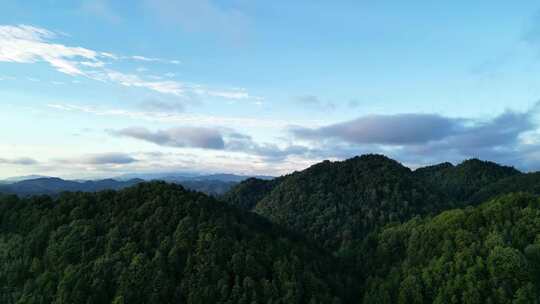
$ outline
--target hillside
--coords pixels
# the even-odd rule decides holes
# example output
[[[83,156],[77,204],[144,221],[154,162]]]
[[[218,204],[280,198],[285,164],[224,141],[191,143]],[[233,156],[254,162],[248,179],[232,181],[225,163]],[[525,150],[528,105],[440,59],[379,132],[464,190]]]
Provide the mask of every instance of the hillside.
[[[447,211],[433,218],[415,219],[405,224],[386,229],[372,238],[358,252],[364,254],[365,272],[371,274],[366,285],[364,303],[538,303],[540,282],[540,200],[536,197],[524,194],[512,194],[493,200],[478,207]]]
[[[0,281],[1,303],[260,303],[347,303],[347,293],[355,290],[347,285],[353,282],[338,267],[339,263],[331,256],[259,217],[227,206],[201,193],[186,191],[182,187],[156,182],[141,184],[118,192],[110,191],[95,193],[65,193],[55,200],[44,196],[22,199],[12,196],[0,197]]]
[[[529,173],[511,176],[500,180],[484,187],[472,195],[469,199],[470,203],[474,204],[485,201],[490,198],[505,194],[516,192],[526,192],[531,194],[540,195],[540,172],[536,172],[534,173]]]
[[[539,303],[540,273],[540,200],[535,195],[540,194],[540,173],[523,174],[512,168],[472,159],[456,166],[446,163],[413,171],[397,162],[381,155],[364,155],[339,162],[324,161],[305,170],[270,180],[251,178],[235,185],[217,200],[200,192],[189,191],[181,186],[160,182],[140,183],[119,191],[81,192],[22,198],[6,195],[0,197],[0,285],[0,303],[337,303]],[[60,188],[84,183],[52,179],[53,184]],[[98,188],[109,184],[110,180],[88,184]],[[49,180],[38,179],[38,185]]]
[[[221,199],[231,205],[244,210],[252,210],[260,200],[270,193],[285,177],[284,177],[267,180],[255,178],[250,178],[238,184],[233,187],[223,195],[222,194]]]
[[[395,161],[380,155],[366,155],[339,162],[326,161],[315,165],[303,171],[284,177],[282,181],[256,204],[254,211],[281,225],[310,237],[326,248],[337,249],[348,246],[350,242],[362,239],[368,233],[391,222],[405,221],[418,214],[429,214],[448,207],[437,192],[427,188],[413,177],[412,171]]]
[[[487,186],[504,178],[521,175],[521,172],[511,167],[503,166],[492,162],[475,159],[469,159],[456,166],[447,163],[418,169],[414,171],[414,175],[429,187],[446,195],[447,199],[456,202],[463,202],[468,200],[475,193]]]
[[[239,184],[221,198],[230,204],[247,210],[251,210],[294,231],[304,234],[330,249],[344,249],[353,242],[362,240],[367,234],[393,222],[404,222],[415,216],[432,214],[471,203],[471,199],[476,193],[498,181],[513,177],[518,178],[524,174],[513,168],[475,159],[468,160],[456,166],[446,163],[418,169],[414,171],[382,155],[366,155],[339,162],[322,162],[302,171],[270,181],[251,179]],[[482,202],[499,193],[494,190],[488,190],[474,204]]]

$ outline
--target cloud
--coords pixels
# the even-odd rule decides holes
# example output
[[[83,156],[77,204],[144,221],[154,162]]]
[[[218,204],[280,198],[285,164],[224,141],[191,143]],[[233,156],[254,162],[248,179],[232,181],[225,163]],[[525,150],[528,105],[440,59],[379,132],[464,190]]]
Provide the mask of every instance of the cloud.
[[[193,126],[233,126],[243,128],[247,127],[258,128],[283,128],[289,125],[290,121],[286,120],[258,118],[242,117],[236,117],[218,116],[183,113],[176,113],[164,110],[150,109],[146,111],[138,111],[120,108],[100,108],[88,105],[62,104],[47,104],[48,108],[60,111],[71,112],[101,116],[122,117],[140,121],[144,121],[166,123],[172,123]],[[314,121],[309,121],[305,123],[312,125],[321,123]]]
[[[71,75],[84,75],[84,72],[79,68],[76,59],[82,58],[88,61],[95,62],[99,56],[97,52],[85,48],[77,47],[68,47],[63,45],[46,42],[47,39],[55,38],[57,34],[48,30],[27,25],[19,25],[17,26],[0,26],[0,61],[23,63],[31,63],[41,61],[47,62],[53,67],[60,72]]]
[[[299,145],[288,145],[284,147],[279,147],[278,145],[271,143],[264,143],[260,144],[254,141],[252,137],[244,134],[233,132],[228,135],[225,147],[227,151],[246,153],[263,157],[266,161],[280,161],[292,155],[302,155],[306,156],[313,152],[310,148]]]
[[[136,139],[167,147],[182,148],[195,148],[233,152],[238,152],[261,157],[268,161],[277,161],[282,160],[292,155],[306,155],[313,152],[308,148],[303,146],[291,145],[283,147],[270,143],[259,144],[250,136],[233,131],[229,129],[180,127],[155,131],[151,131],[142,127],[132,127],[119,130],[108,130],[109,134],[120,137],[127,137]]]
[[[150,62],[156,62],[173,64],[177,65],[182,63],[178,60],[169,60],[158,58],[154,58],[137,55],[134,55],[129,58],[137,61]]]
[[[305,96],[300,96],[295,98],[295,102],[303,107],[307,107],[310,109],[315,110],[332,111],[336,109],[336,104],[331,102],[326,102],[322,100],[318,97],[313,95],[303,95]]]
[[[454,129],[459,127],[457,120],[432,114],[399,114],[397,115],[370,115],[361,117],[357,119],[345,122],[314,129],[299,127],[294,127],[290,130],[297,138],[314,140],[327,139],[337,139],[356,144],[388,144],[392,145],[425,143],[434,140],[438,140],[443,138],[455,131]]]
[[[0,158],[0,164],[13,165],[20,165],[24,166],[35,165],[39,162],[34,159],[26,157],[21,157],[23,158],[8,159],[4,158]]]
[[[215,97],[234,100],[248,99],[259,100],[263,98],[249,94],[245,89],[236,89],[210,88],[203,85],[170,80],[149,80],[137,75],[114,70],[107,67],[111,60],[132,60],[148,62],[158,62],[170,64],[180,64],[180,61],[146,57],[138,55],[134,56],[121,56],[106,52],[101,52],[81,47],[72,47],[51,42],[51,40],[58,37],[57,33],[42,28],[25,25],[2,25],[0,29],[0,62],[29,63],[46,62],[59,72],[73,76],[83,76],[94,80],[113,83],[128,87],[144,88],[158,93],[179,96],[193,95],[205,97]]]
[[[101,165],[122,164],[130,164],[138,161],[134,158],[127,154],[121,153],[103,153],[101,154],[94,154],[88,155],[82,158],[81,162],[85,164],[96,165]]]
[[[452,118],[434,114],[369,115],[349,121],[316,128],[293,127],[289,130],[296,139],[309,142],[315,145],[333,148],[318,150],[319,156],[330,155],[346,157],[356,155],[360,151],[382,153],[413,164],[435,163],[445,161],[460,161],[467,158],[476,157],[517,166],[526,170],[540,169],[540,137],[535,133],[538,128],[535,117],[540,107],[539,102],[527,111],[521,112],[508,110],[488,120],[480,120],[465,118]]]
[[[159,100],[153,99],[143,101],[140,105],[141,108],[154,112],[180,113],[184,112],[185,108],[185,107],[184,103],[180,102],[166,102]]]
[[[160,93],[181,96],[185,93],[185,89],[184,85],[178,82],[172,81],[146,81],[142,79],[138,76],[133,74],[125,74],[117,71],[109,70],[101,75],[97,75],[98,77],[102,76],[106,76],[107,79],[127,87],[140,87],[152,90]]]
[[[139,127],[132,127],[120,130],[110,131],[110,134],[122,137],[129,137],[153,143],[161,146],[178,147],[185,147],[209,149],[222,150],[225,145],[222,135],[218,130],[209,128],[180,127],[164,130],[160,130],[153,132],[145,128]]]

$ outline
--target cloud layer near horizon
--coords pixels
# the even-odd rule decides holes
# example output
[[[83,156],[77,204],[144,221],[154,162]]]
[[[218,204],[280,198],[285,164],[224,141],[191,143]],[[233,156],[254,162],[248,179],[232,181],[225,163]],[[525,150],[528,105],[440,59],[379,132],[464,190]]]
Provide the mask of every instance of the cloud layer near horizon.
[[[283,129],[290,139],[282,144],[262,142],[251,136],[226,127],[176,127],[151,130],[143,127],[133,127],[106,131],[114,138],[126,138],[149,143],[158,147],[169,147],[169,152],[142,153],[138,152],[93,154],[62,160],[37,161],[30,158],[0,159],[0,165],[47,169],[63,164],[95,172],[118,172],[156,167],[185,165],[187,161],[178,159],[190,154],[188,163],[203,166],[209,161],[208,156],[199,158],[198,152],[183,149],[198,149],[205,153],[210,152],[216,157],[214,166],[219,166],[220,161],[241,162],[254,165],[251,170],[268,170],[273,167],[276,171],[265,171],[271,174],[279,174],[302,168],[324,159],[338,160],[366,153],[381,153],[398,160],[409,166],[415,167],[448,161],[456,163],[469,158],[478,158],[515,166],[520,169],[527,171],[540,169],[540,141],[536,116],[539,104],[526,111],[521,112],[508,110],[490,119],[484,120],[428,114],[365,115],[352,120],[315,128],[293,127]],[[232,167],[221,171],[239,172]]]
[[[523,169],[540,168],[540,157],[535,149],[539,141],[535,132],[537,128],[535,117],[539,104],[524,112],[507,111],[490,119],[482,121],[468,118],[450,117],[434,114],[419,114],[413,113],[390,115],[366,115],[353,120],[324,126],[318,128],[296,127],[287,128],[291,139],[288,143],[281,144],[259,142],[251,136],[226,128],[213,127],[209,128],[178,127],[152,131],[145,128],[135,127],[109,131],[114,136],[127,137],[152,143],[161,146],[177,148],[194,148],[235,152],[261,157],[267,161],[284,161],[293,156],[308,159],[341,159],[364,153],[383,153],[402,161],[415,165],[448,161],[456,162],[468,158],[477,157],[515,165]]]

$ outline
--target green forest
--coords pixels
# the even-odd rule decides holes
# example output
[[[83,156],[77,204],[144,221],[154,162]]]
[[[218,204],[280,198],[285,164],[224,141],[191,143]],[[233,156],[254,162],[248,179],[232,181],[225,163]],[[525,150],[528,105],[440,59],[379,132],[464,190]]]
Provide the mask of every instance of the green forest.
[[[141,183],[122,190],[94,192],[67,192],[53,197],[45,196],[20,197],[0,194],[0,303],[262,303],[540,303],[540,174],[523,173],[513,168],[475,159],[456,165],[448,163],[412,170],[382,155],[364,155],[339,162],[324,161],[305,170],[269,180],[249,178],[218,198],[163,182]]]

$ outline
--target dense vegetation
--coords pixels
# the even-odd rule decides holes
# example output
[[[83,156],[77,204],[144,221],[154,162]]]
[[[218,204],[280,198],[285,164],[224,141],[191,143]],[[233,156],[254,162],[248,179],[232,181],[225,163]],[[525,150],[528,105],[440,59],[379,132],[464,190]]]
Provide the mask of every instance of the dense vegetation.
[[[456,202],[463,202],[468,200],[471,196],[485,187],[504,178],[522,175],[519,171],[511,167],[502,166],[495,163],[476,159],[472,159],[455,166],[449,163],[445,163],[437,165],[418,169],[414,171],[414,175],[432,189],[440,192],[446,195],[446,199]]]
[[[221,199],[233,206],[246,210],[252,210],[258,202],[272,191],[283,179],[283,177],[269,180],[254,178],[250,178],[236,185],[222,196]]]
[[[418,215],[436,214],[441,211],[469,204],[473,195],[486,187],[506,178],[524,175],[516,169],[477,159],[468,160],[456,166],[448,163],[422,168],[412,171],[395,161],[380,155],[366,155],[339,162],[322,162],[302,171],[270,181],[252,179],[239,184],[226,194],[223,198],[234,206],[254,211],[290,229],[301,233],[319,242],[326,248],[334,250],[345,250],[353,243],[361,240],[368,234],[394,222],[404,222]],[[495,195],[482,195],[483,201]]]
[[[474,208],[458,209],[444,212],[433,218],[415,219],[405,224],[386,229],[369,240],[363,250],[366,271],[370,274],[363,303],[538,303],[540,287],[540,201],[535,197],[523,194],[511,194]]]
[[[118,190],[135,185],[145,181],[141,179],[131,179],[124,181],[112,179],[77,181],[67,180],[51,177],[42,177],[12,182],[5,182],[0,185],[0,193],[9,194],[15,194],[20,196],[47,195],[55,196],[63,192],[75,192],[79,191],[86,192],[94,192],[106,190]],[[223,181],[215,179],[184,179],[180,180],[168,181],[173,183],[180,184],[187,189],[198,191],[215,196],[221,195],[228,191],[238,183],[234,181]]]
[[[540,195],[540,171],[535,173],[531,173],[516,175],[502,179],[486,186],[481,189],[469,198],[469,201],[473,204],[486,201],[490,198],[496,197],[505,194],[516,192],[526,192],[531,194]]]
[[[0,193],[15,194],[20,196],[43,195],[56,195],[62,192],[70,191],[73,192],[80,191],[89,192],[93,192],[105,190],[117,190],[135,185],[144,181],[140,179],[133,179],[125,181],[119,181],[112,179],[107,179],[91,181],[73,181],[50,177],[41,177],[39,178],[24,180],[6,184],[0,184]]]
[[[512,168],[477,160],[470,160],[456,166],[446,163],[413,171],[390,159],[379,155],[365,155],[340,162],[322,162],[305,170],[271,180],[252,178],[236,185],[218,201],[204,194],[160,182],[142,183],[124,190],[93,193],[63,193],[56,197],[38,196],[27,198],[0,195],[0,303],[360,303],[540,303],[540,200],[540,173],[523,174]]]
[[[267,195],[256,204],[254,211],[290,229],[301,233],[320,243],[323,247],[331,249],[347,248],[352,241],[359,240],[372,231],[389,223],[404,221],[418,214],[428,214],[447,208],[440,194],[425,187],[423,183],[414,178],[412,171],[393,160],[380,155],[366,155],[341,162],[322,162],[303,171],[287,176]]]
[[[20,199],[10,195],[0,199],[0,269],[1,303],[253,303],[341,303],[350,280],[339,271],[337,262],[323,251],[277,228],[258,216],[234,209],[203,194],[186,191],[182,187],[159,183],[141,184],[119,192],[109,191],[97,193],[67,193],[54,200],[46,196]]]

